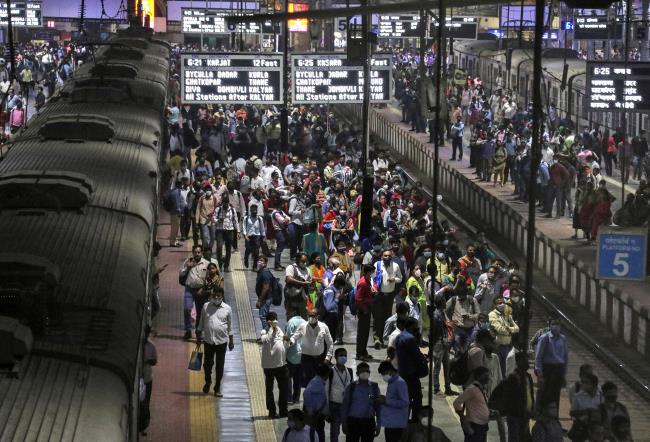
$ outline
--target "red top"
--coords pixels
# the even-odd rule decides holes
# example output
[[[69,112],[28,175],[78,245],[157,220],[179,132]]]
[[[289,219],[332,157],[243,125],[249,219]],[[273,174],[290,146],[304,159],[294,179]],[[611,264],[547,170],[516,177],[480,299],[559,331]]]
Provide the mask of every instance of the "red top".
[[[356,295],[355,296],[357,305],[359,310],[365,314],[371,313],[370,312],[374,294],[372,288],[371,281],[367,281],[364,275],[362,275],[357,285]]]

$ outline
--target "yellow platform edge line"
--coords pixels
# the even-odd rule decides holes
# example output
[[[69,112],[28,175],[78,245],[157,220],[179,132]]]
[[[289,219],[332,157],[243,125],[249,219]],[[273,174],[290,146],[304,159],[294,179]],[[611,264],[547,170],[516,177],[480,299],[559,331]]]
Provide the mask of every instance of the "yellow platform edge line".
[[[260,347],[255,341],[257,337],[249,296],[248,287],[245,276],[242,270],[247,271],[243,267],[240,255],[234,253],[231,257],[231,264],[234,270],[231,274],[235,293],[244,357],[246,376],[250,397],[250,401],[256,437],[257,441],[272,442],[277,442],[277,438],[272,420],[267,418],[267,413],[265,395],[265,378],[261,364]]]

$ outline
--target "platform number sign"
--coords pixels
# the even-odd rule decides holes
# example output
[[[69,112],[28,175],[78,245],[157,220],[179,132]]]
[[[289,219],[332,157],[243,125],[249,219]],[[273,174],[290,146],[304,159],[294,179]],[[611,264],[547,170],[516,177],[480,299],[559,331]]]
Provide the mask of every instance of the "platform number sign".
[[[599,279],[637,280],[644,280],[646,276],[647,242],[647,229],[639,228],[602,227],[599,232],[598,239],[597,270]]]

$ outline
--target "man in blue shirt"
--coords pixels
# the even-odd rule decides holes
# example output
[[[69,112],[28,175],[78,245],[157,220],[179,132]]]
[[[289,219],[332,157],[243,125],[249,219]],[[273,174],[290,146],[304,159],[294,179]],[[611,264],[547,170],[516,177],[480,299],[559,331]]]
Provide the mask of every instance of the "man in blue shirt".
[[[384,428],[386,442],[399,442],[408,424],[408,410],[409,402],[408,388],[406,382],[398,375],[397,371],[390,362],[385,360],[380,363],[378,370],[383,379],[387,382],[387,390],[385,396],[380,396],[381,410],[381,424]]]
[[[309,382],[304,392],[304,400],[303,409],[306,415],[306,420],[310,427],[315,429],[320,441],[325,441],[325,433],[324,429],[325,421],[325,416],[329,414],[328,397],[326,387],[326,382],[329,378],[330,371],[330,367],[324,364],[320,364],[316,369],[316,375]]]
[[[537,343],[535,358],[535,370],[540,386],[538,393],[538,400],[537,409],[544,408],[551,402],[559,404],[560,392],[566,383],[565,379],[568,365],[568,351],[566,338],[561,332],[561,327],[559,319],[555,317],[552,317],[548,320],[550,331],[542,335]]]
[[[424,376],[428,373],[427,362],[426,358],[420,350],[419,345],[420,338],[419,327],[417,319],[409,317],[406,321],[404,330],[398,336],[395,341],[396,355],[399,362],[399,375],[406,381],[411,405],[411,421],[416,422],[419,418],[422,405],[422,389],[420,378]]]
[[[370,442],[380,433],[381,421],[380,409],[381,405],[381,397],[379,388],[377,383],[369,381],[370,373],[369,364],[362,362],[357,365],[357,372],[358,380],[352,383],[346,388],[341,409],[341,417],[343,424],[343,431],[346,435],[346,442]]]
[[[288,384],[288,403],[298,403],[300,400],[302,372],[301,360],[302,350],[301,352],[302,339],[298,338],[295,344],[287,349],[287,365],[289,370],[290,378]],[[290,307],[287,310],[287,317],[290,318],[287,323],[285,329],[285,335],[289,336],[293,336],[296,331],[306,322],[300,315],[298,311]]]
[[[462,121],[462,117],[458,116],[456,122],[451,126],[452,148],[453,148],[452,153],[451,161],[455,161],[457,152],[458,152],[458,161],[462,160],[463,154],[463,146],[464,124]]]
[[[344,273],[338,273],[330,284],[323,290],[322,297],[322,306],[319,306],[318,300],[316,305],[319,310],[325,309],[319,312],[323,321],[328,327],[332,335],[332,339],[336,342],[337,338],[338,316],[339,304],[343,295],[343,289],[347,286],[346,278]],[[338,338],[342,338],[342,336],[338,336]]]

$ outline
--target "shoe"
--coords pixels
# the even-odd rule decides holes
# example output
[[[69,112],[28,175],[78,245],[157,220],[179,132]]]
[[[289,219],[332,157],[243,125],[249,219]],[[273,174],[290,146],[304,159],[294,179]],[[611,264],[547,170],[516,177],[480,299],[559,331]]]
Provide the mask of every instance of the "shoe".
[[[278,418],[286,418],[288,416],[288,412],[286,411],[282,412],[280,412],[278,416],[280,417]]]
[[[176,247],[181,247],[183,244],[179,241],[177,241],[171,246]]]
[[[217,397],[221,397],[219,398],[223,397],[223,395],[219,390],[215,390],[214,394],[216,398]]]
[[[438,394],[440,393],[440,389],[439,387],[435,387],[433,393],[434,394]]]
[[[455,391],[451,390],[451,388],[445,390],[445,395],[448,396],[457,396],[459,393]]]
[[[245,268],[249,268],[249,264],[248,261],[244,261],[243,265],[244,265]]]
[[[210,389],[211,384],[209,383],[204,384],[204,385],[202,390],[204,394],[208,394]]]
[[[548,218],[553,218],[552,214],[550,213],[547,214],[543,217]]]
[[[374,343],[374,348],[377,350],[381,349],[382,345],[382,343],[378,340],[377,339]]]
[[[335,345],[344,345],[343,340],[341,339],[337,339],[334,344]]]
[[[191,331],[186,331],[183,337],[183,340],[188,341],[190,340],[192,336]]]
[[[229,273],[231,272],[229,268],[227,267],[225,267],[224,270],[225,273]]]
[[[270,419],[276,419],[278,418],[278,414],[277,413],[273,411],[274,412],[269,412],[268,416],[269,416]]]
[[[274,267],[274,270],[277,271],[284,271],[285,269],[285,267],[280,265],[281,266],[278,266]]]
[[[456,159],[454,158],[450,158],[449,161],[456,161]]]

